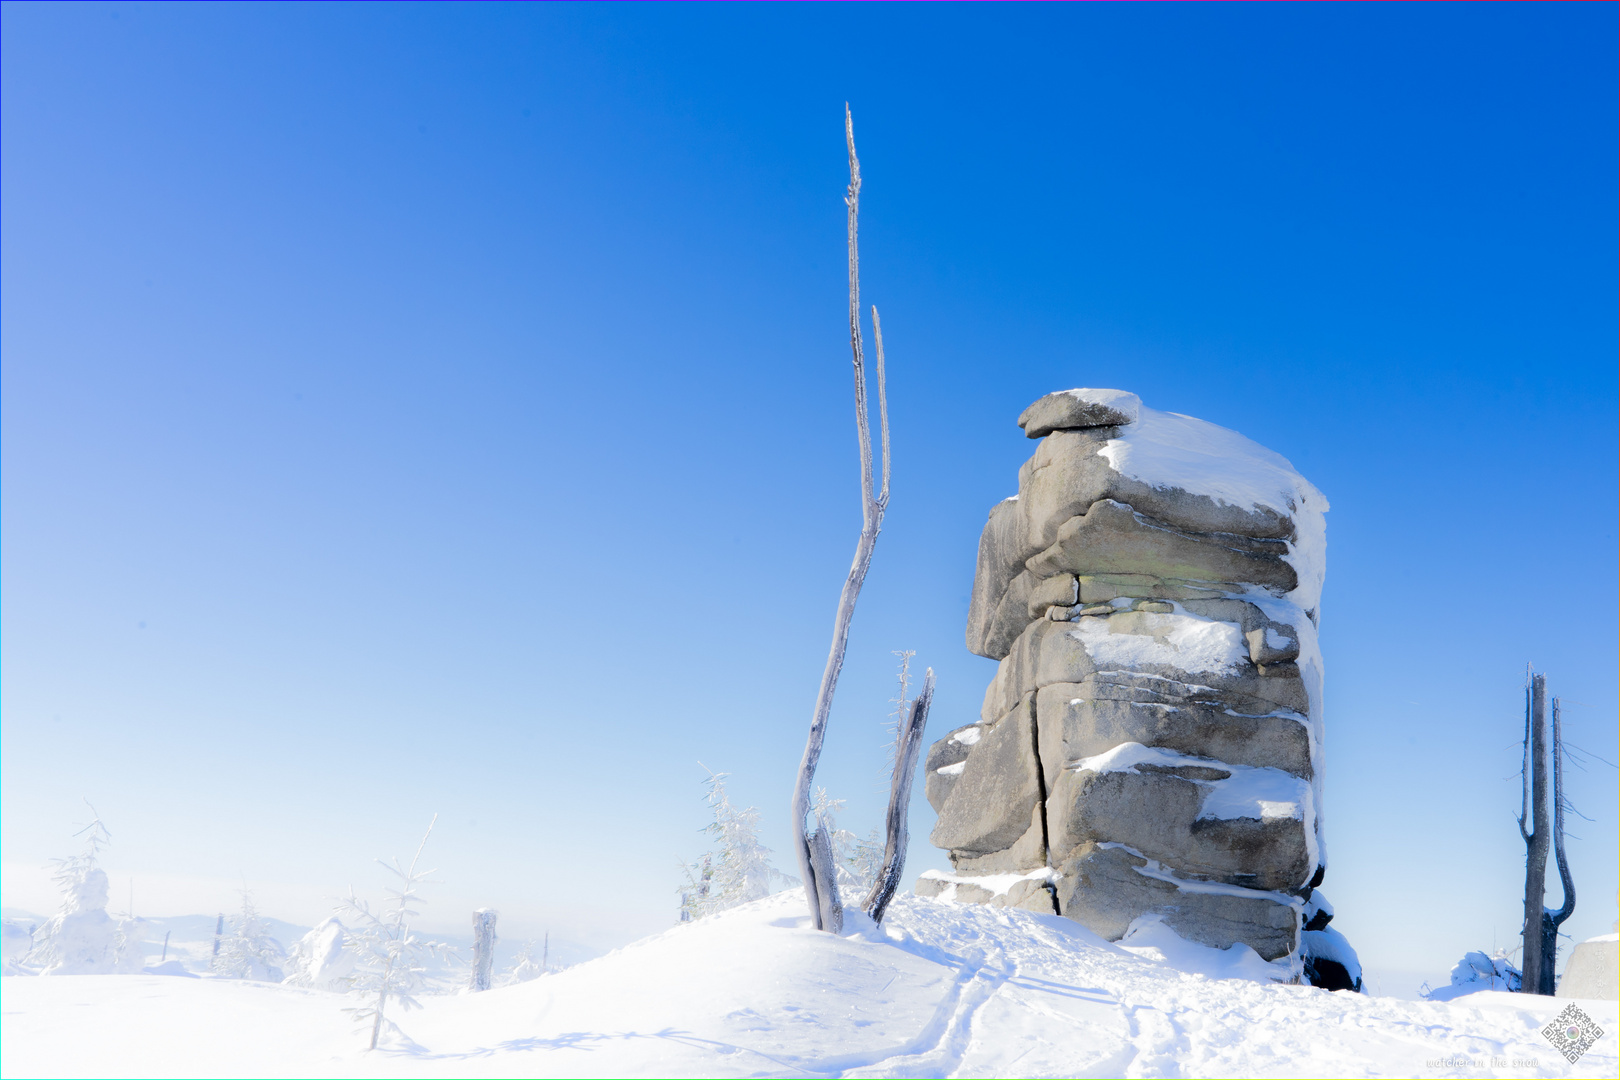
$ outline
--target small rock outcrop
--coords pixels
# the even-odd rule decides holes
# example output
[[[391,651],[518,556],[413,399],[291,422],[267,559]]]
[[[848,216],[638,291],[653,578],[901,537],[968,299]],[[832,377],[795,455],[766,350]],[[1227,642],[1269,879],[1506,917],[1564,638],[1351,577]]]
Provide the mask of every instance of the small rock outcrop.
[[[939,816],[931,841],[948,851],[954,873],[924,875],[918,893],[1064,914],[1115,941],[1144,917],[1161,920],[1189,940],[1216,947],[1245,943],[1268,960],[1327,949],[1331,909],[1315,892],[1324,872],[1321,820],[1322,680],[1316,621],[1324,568],[1326,499],[1282,457],[1227,429],[1189,417],[1151,410],[1127,391],[1082,389],[1049,394],[1027,408],[1018,423],[1038,445],[1019,473],[1018,494],[994,507],[981,537],[966,636],[970,651],[1000,661],[977,722],[951,732],[933,746],[926,761],[926,794]]]

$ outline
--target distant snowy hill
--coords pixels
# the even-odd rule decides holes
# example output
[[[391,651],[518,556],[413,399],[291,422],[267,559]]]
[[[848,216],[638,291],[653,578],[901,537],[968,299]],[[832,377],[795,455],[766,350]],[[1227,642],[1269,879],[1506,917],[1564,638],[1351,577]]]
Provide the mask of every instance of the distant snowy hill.
[[[371,1055],[344,1012],[345,996],[239,981],[131,976],[5,979],[0,1069],[6,1076],[1375,1076],[1615,1076],[1619,1019],[1613,1002],[1579,1002],[1606,1033],[1577,1065],[1567,1065],[1539,1033],[1569,1002],[1484,991],[1447,1003],[1404,1001],[1260,981],[1275,970],[1242,947],[1222,954],[1149,935],[1121,948],[1057,917],[901,896],[881,930],[855,916],[853,931],[839,938],[808,930],[801,895],[795,890],[682,926],[559,973],[484,994],[425,998],[423,1010],[395,1016],[409,1038]]]
[[[196,914],[164,917],[141,917],[140,924],[143,957],[149,966],[164,960],[175,962],[185,971],[201,974],[209,971],[218,916]],[[494,955],[497,974],[508,972],[526,946],[538,962],[545,954],[552,969],[570,966],[601,955],[603,950],[562,935],[530,940],[498,934]],[[422,935],[447,944],[452,951],[446,959],[434,962],[430,974],[436,983],[460,985],[466,981],[472,940],[470,933],[451,934],[427,932]],[[2,910],[8,938],[15,931],[21,934],[20,956],[26,949],[28,931],[45,923],[50,917],[14,907]],[[311,927],[264,916],[264,920],[273,936],[285,950],[299,940]],[[227,930],[236,912],[226,912]]]

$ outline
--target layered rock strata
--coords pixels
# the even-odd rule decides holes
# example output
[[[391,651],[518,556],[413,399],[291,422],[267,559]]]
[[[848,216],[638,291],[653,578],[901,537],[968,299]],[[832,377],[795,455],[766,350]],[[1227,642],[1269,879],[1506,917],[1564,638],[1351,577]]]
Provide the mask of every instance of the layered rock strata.
[[[1028,438],[1042,440],[1020,471],[1018,494],[994,507],[982,535],[967,628],[968,649],[1000,662],[977,722],[952,731],[932,747],[926,765],[926,794],[939,816],[931,841],[949,852],[953,874],[924,876],[918,892],[1063,914],[1116,941],[1141,919],[1156,917],[1190,940],[1217,947],[1246,943],[1268,960],[1298,953],[1307,917],[1324,925],[1332,910],[1313,895],[1324,869],[1321,831],[1322,679],[1316,621],[1324,568],[1326,500],[1285,459],[1233,432],[1193,418],[1144,408],[1134,393],[1076,389],[1041,397],[1018,419]]]

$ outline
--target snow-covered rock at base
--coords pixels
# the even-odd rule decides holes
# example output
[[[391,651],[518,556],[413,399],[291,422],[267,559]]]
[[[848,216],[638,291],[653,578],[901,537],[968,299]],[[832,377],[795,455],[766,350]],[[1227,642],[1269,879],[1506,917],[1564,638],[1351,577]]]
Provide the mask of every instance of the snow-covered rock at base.
[[[1363,983],[1362,969],[1357,954],[1342,934],[1330,927],[1319,930],[1306,930],[1301,933],[1301,953],[1306,979],[1313,985],[1326,989],[1360,991]]]
[[[1481,992],[1459,1003],[1417,1002],[1323,991],[1249,976],[1260,962],[1249,949],[1199,950],[1147,920],[1122,944],[1111,944],[1064,917],[897,896],[881,929],[853,915],[851,931],[839,937],[808,928],[802,892],[795,890],[683,925],[567,971],[478,994],[424,998],[423,1007],[398,1018],[411,1043],[369,1055],[342,996],[243,981],[149,977],[8,980],[0,1072],[7,1076],[438,1076],[820,1076],[1256,1076],[1540,1075],[1602,1077],[1617,1071],[1614,1007],[1581,1003],[1607,1033],[1573,1068],[1554,1058],[1539,1031],[1564,1005],[1554,999]],[[1538,1059],[1540,1070],[1513,1066],[1516,1059]],[[1432,1064],[1466,1057],[1468,1066]]]
[[[1303,918],[1332,918],[1313,890],[1322,882],[1322,669],[1316,621],[1325,569],[1325,499],[1286,459],[1235,432],[1185,415],[1158,412],[1123,390],[1077,389],[1048,394],[1027,408],[1018,423],[1040,443],[1019,473],[1018,494],[993,508],[981,539],[966,636],[970,651],[1001,661],[976,724],[949,733],[927,756],[926,795],[940,816],[931,841],[949,852],[956,880],[923,879],[918,892],[1063,914],[1116,941],[1142,916],[1156,915],[1190,941],[1219,948],[1246,943],[1268,961],[1301,954]],[[1328,982],[1355,986],[1353,950],[1336,933],[1314,940]],[[968,878],[1018,878],[1017,892],[974,885]]]

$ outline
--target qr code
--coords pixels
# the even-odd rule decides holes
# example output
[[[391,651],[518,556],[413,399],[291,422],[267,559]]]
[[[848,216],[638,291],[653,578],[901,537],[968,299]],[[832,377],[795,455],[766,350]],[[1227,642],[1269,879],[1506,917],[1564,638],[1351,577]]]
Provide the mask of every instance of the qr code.
[[[1562,1013],[1542,1030],[1543,1035],[1572,1065],[1605,1033],[1581,1010],[1572,1004],[1564,1009]]]

